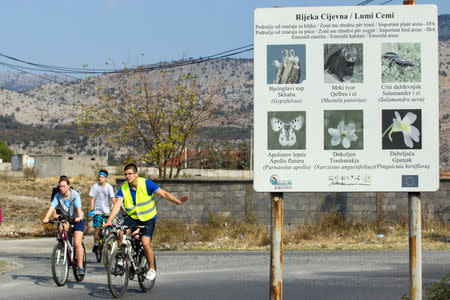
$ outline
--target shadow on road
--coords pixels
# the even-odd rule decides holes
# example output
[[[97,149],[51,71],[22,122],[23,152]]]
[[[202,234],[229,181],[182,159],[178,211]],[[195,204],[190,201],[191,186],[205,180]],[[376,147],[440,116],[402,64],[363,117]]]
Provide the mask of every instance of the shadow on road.
[[[12,275],[11,277],[15,280],[22,280],[33,281],[35,285],[46,287],[53,287],[56,289],[74,289],[78,290],[80,289],[87,290],[89,295],[98,298],[111,298],[111,294],[109,290],[105,279],[105,283],[97,283],[89,282],[89,276],[84,279],[88,281],[84,281],[78,282],[73,279],[73,275],[69,275],[69,278],[65,286],[60,287],[56,286],[52,276],[48,276],[44,275],[41,276],[37,275]]]

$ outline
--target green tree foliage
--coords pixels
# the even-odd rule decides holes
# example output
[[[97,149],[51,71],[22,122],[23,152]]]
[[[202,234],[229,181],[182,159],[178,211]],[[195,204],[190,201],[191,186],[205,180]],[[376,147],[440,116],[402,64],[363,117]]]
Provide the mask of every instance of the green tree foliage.
[[[214,100],[218,90],[218,86],[211,87],[208,92],[202,93],[196,77],[190,73],[184,73],[172,78],[164,72],[146,72],[139,68],[125,69],[119,75],[97,78],[98,103],[87,105],[80,104],[81,110],[77,123],[92,136],[104,138],[112,146],[127,146],[134,149],[135,161],[143,160],[158,167],[160,178],[167,178],[178,177],[184,163],[181,155],[184,149],[194,143],[194,134],[201,124],[210,119],[214,109]]]
[[[434,282],[430,284],[425,287],[426,293],[426,300],[439,300],[450,299],[450,273],[448,273],[438,282]]]
[[[1,159],[5,162],[11,162],[11,158],[14,153],[3,140],[0,140],[0,159]]]
[[[15,120],[14,116],[0,116],[0,139],[10,143],[13,142],[22,142],[27,143],[32,142],[39,143],[40,141],[51,140],[58,140],[63,142],[70,139],[74,143],[80,136],[79,132],[77,131],[76,124],[72,123],[72,124],[59,125],[51,128],[40,125],[29,125],[20,123]]]
[[[236,152],[233,147],[233,146],[230,142],[226,141],[225,144],[224,149],[222,153],[222,156],[223,168],[228,169],[237,169],[237,159]]]
[[[237,159],[237,169],[244,170],[249,170],[250,168],[250,163],[251,155],[250,150],[251,152],[250,146],[246,141],[242,141],[238,144]]]

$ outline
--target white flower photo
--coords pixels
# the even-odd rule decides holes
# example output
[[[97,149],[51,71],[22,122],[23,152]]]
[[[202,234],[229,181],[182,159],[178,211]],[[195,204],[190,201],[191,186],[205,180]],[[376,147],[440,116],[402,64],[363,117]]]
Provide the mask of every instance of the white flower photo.
[[[324,110],[324,150],[358,150],[363,149],[363,110]]]
[[[421,122],[420,118],[421,114],[421,110],[383,110],[382,114],[383,122],[383,132],[382,137],[383,149],[421,149]],[[403,133],[401,135],[396,133]]]
[[[340,143],[346,149],[350,148],[351,146],[351,142],[357,141],[358,137],[355,133],[356,129],[356,127],[354,123],[350,123],[346,125],[345,125],[344,121],[341,121],[338,126],[338,128],[330,128],[329,127],[328,132],[331,136],[331,145],[334,146],[338,146]]]

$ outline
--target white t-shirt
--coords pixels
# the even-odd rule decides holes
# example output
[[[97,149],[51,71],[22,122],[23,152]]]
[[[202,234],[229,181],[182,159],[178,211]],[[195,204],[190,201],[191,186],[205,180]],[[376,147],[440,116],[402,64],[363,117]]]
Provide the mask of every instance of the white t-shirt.
[[[92,185],[90,192],[89,191],[89,196],[94,198],[94,214],[110,213],[110,209],[109,200],[114,197],[114,192],[113,188],[109,183],[105,183],[104,187],[103,185],[102,187],[99,183]]]

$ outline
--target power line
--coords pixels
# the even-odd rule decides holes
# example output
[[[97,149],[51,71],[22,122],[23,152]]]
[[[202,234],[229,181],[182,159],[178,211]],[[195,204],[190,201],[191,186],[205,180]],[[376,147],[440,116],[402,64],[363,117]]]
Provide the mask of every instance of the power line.
[[[367,0],[363,1],[355,5],[358,6],[367,5],[369,3],[375,1],[373,0]]]
[[[253,50],[253,44],[248,45],[225,51],[212,55],[195,59],[176,61],[168,64],[164,63],[155,66],[141,67],[135,67],[127,69],[129,71],[137,70],[142,71],[149,71],[172,68],[180,66],[195,64],[217,59],[228,57]],[[122,69],[99,69],[77,68],[65,67],[48,65],[36,63],[20,59],[4,54],[0,53],[0,56],[5,58],[31,66],[38,69],[33,69],[33,70],[49,72],[61,74],[100,74],[119,73],[125,71]],[[20,66],[14,65],[18,68]]]
[[[0,65],[2,65],[20,72],[20,73],[24,73],[44,79],[48,81],[58,83],[65,86],[77,89],[85,93],[96,96],[97,94],[87,89],[79,87],[73,84],[50,78],[30,72],[28,71],[32,71],[56,73],[79,81],[80,79],[67,74],[115,74],[123,72],[149,72],[157,70],[161,70],[190,65],[197,64],[209,61],[228,57],[253,50],[253,44],[248,44],[250,45],[243,46],[204,57],[193,59],[176,61],[168,64],[162,63],[158,65],[154,66],[140,67],[140,66],[127,69],[125,68],[121,70],[115,69],[104,70],[96,69],[86,69],[66,67],[48,65],[31,62],[0,53],[0,56],[30,66],[21,66],[16,64],[12,64],[0,61]]]

